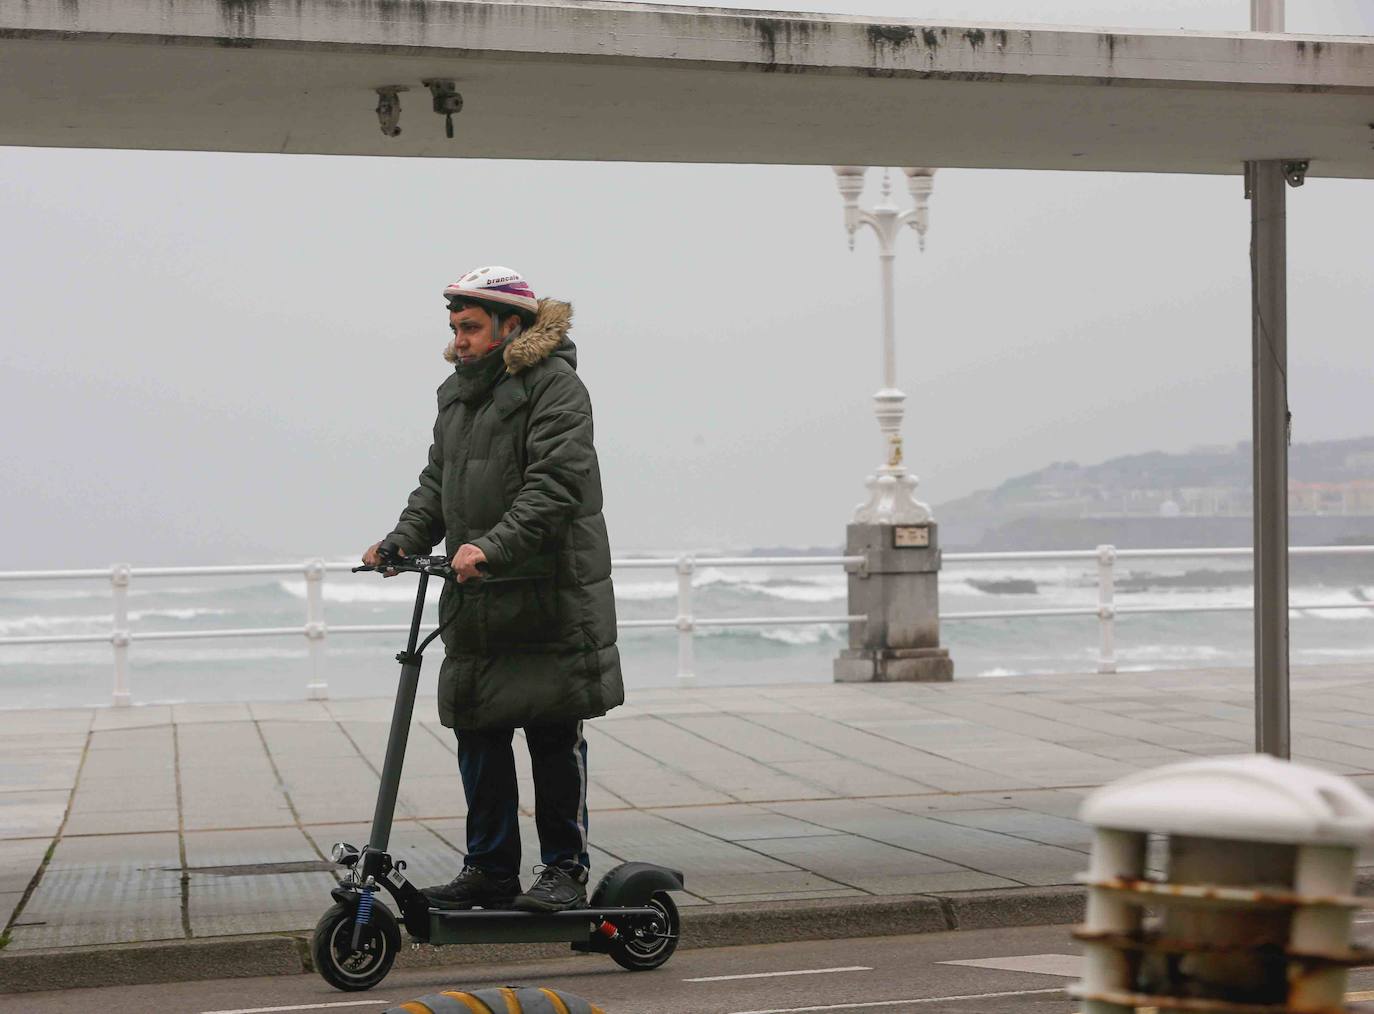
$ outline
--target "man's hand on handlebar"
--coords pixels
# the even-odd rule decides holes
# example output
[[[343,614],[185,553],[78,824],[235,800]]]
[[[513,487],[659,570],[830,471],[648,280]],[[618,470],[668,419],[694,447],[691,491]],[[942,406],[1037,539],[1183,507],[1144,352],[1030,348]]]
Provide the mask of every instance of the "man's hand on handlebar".
[[[452,559],[452,567],[459,583],[483,577],[486,569],[486,557],[481,549],[471,544],[463,544]]]
[[[382,556],[379,552],[382,542],[375,543],[365,551],[361,558],[364,565],[375,568],[381,568],[385,562]],[[394,569],[388,569],[382,572],[384,577],[394,577],[398,572]],[[396,552],[401,558],[406,556],[405,551],[397,547]]]

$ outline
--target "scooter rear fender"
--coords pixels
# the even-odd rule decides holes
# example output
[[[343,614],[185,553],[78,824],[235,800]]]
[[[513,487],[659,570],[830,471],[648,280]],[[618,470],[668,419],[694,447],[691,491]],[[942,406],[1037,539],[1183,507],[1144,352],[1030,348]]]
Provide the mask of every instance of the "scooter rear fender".
[[[626,862],[610,870],[599,882],[590,899],[591,906],[613,906],[634,907],[646,904],[656,892],[684,890],[684,877],[682,872],[646,862]]]

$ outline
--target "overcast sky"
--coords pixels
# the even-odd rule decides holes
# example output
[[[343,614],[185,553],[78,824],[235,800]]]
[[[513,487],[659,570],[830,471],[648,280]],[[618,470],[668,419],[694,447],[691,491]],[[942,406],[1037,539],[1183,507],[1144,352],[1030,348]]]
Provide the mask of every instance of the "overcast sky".
[[[609,523],[616,549],[835,545],[882,451],[869,400],[880,381],[877,263],[871,235],[849,254],[833,177],[828,168],[498,162],[0,149],[1,511],[9,532],[2,567],[219,562],[352,555],[389,530],[424,460],[448,335],[441,287],[473,266],[503,263],[524,272],[538,293],[573,301],[582,374],[593,396]],[[937,173],[926,253],[907,236],[897,263],[898,372],[908,397],[907,459],[935,504],[1060,459],[1094,462],[1119,454],[1232,442],[1249,437],[1248,208],[1238,178],[944,170]],[[1374,434],[1374,251],[1374,182],[1314,180],[1290,195],[1290,396],[1298,442]],[[831,0],[830,12],[946,19],[1235,30],[1248,28],[1247,3],[938,2]],[[1289,2],[1290,32],[1374,34],[1374,2]]]

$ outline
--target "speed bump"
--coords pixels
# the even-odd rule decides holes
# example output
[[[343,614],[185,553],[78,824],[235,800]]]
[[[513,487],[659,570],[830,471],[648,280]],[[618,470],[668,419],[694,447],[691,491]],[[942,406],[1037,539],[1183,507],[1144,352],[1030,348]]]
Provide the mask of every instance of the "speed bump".
[[[575,995],[545,988],[529,987],[500,987],[468,992],[449,991],[425,996],[388,1009],[384,1014],[607,1014],[604,1010]]]

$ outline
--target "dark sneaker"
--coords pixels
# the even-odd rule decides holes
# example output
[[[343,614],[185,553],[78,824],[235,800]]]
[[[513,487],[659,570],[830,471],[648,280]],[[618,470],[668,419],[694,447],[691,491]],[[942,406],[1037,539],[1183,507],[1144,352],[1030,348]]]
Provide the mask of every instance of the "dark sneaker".
[[[520,892],[519,878],[515,876],[503,878],[495,876],[473,866],[464,866],[460,874],[447,884],[424,888],[422,892],[435,908],[461,910],[477,907],[488,908],[507,908]]]
[[[511,907],[520,910],[534,912],[552,912],[587,907],[586,886],[589,872],[575,861],[537,867],[538,878],[528,891],[515,898]]]

